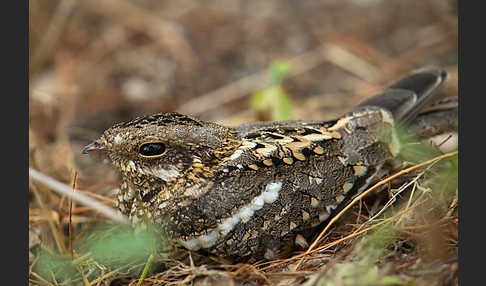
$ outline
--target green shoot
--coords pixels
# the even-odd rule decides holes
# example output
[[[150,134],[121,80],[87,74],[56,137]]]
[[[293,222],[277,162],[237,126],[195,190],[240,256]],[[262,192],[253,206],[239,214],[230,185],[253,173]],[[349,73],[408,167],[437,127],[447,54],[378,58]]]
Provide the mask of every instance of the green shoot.
[[[292,103],[290,98],[282,87],[281,84],[284,79],[290,70],[290,64],[285,61],[280,61],[273,64],[271,68],[270,78],[270,82],[269,86],[255,92],[252,96],[251,105],[261,116],[265,120],[288,120],[292,119]],[[270,116],[266,115],[270,113]]]

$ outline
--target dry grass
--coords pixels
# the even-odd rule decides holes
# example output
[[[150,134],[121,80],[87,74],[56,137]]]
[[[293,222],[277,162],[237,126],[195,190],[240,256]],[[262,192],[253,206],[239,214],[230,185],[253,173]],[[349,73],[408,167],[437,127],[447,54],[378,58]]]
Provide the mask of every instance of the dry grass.
[[[250,94],[268,84],[268,69],[275,60],[288,60],[292,67],[282,86],[294,102],[293,115],[295,119],[333,119],[400,76],[419,66],[434,64],[444,67],[450,76],[444,93],[451,96],[457,95],[457,17],[452,6],[454,1],[345,0],[341,1],[251,1],[232,0],[216,5],[210,1],[110,1],[69,1],[30,1],[30,39],[29,164],[31,168],[49,176],[72,192],[76,172],[76,195],[86,196],[112,208],[119,178],[100,158],[79,156],[79,150],[116,121],[126,120],[140,114],[175,110],[230,125],[253,121],[257,117],[249,102]],[[152,266],[142,285],[357,285],[375,285],[379,282],[385,285],[457,285],[457,181],[447,179],[457,177],[457,169],[446,168],[457,159],[457,155],[447,154],[452,157],[426,163],[380,182],[382,191],[373,190],[355,201],[325,229],[306,251],[288,253],[288,259],[261,263],[232,265],[223,259],[180,250],[169,256],[160,251],[154,251]],[[148,257],[120,265],[105,265],[83,246],[86,238],[95,239],[89,227],[111,221],[92,206],[84,205],[65,194],[54,192],[55,187],[32,178],[30,184],[29,219],[30,279],[31,285],[137,285]],[[37,271],[46,256],[70,266],[63,271],[72,275],[71,280],[62,280],[57,271]]]

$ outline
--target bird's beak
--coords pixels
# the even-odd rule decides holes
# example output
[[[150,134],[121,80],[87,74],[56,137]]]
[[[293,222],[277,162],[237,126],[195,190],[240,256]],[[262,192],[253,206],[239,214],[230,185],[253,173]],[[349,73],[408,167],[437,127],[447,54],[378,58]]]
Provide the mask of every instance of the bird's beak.
[[[94,141],[87,145],[81,150],[81,154],[88,154],[88,152],[95,150],[107,150],[107,148],[101,141],[97,140]]]

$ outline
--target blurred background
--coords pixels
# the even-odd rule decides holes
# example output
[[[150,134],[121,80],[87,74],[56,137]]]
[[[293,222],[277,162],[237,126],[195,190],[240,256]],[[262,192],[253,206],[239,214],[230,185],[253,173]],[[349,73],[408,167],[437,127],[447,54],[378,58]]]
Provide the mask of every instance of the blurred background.
[[[333,119],[412,70],[427,65],[439,65],[448,71],[449,77],[445,89],[447,95],[457,95],[458,41],[457,1],[435,0],[264,0],[227,0],[223,1],[195,0],[168,1],[164,0],[37,0],[29,2],[30,23],[29,166],[70,185],[77,171],[76,188],[111,207],[118,185],[118,175],[97,156],[80,156],[82,147],[100,136],[104,130],[117,122],[129,120],[139,115],[161,112],[177,111],[203,119],[229,125],[280,117],[259,108],[258,97],[272,86],[278,86],[279,97],[284,102],[285,118],[321,120]],[[50,229],[55,233],[54,226],[65,231],[67,226],[68,201],[39,184],[35,195],[30,192],[29,211],[30,246],[37,240],[51,241],[43,210],[49,210]],[[104,219],[88,209],[75,203],[72,220],[74,231],[83,223]]]

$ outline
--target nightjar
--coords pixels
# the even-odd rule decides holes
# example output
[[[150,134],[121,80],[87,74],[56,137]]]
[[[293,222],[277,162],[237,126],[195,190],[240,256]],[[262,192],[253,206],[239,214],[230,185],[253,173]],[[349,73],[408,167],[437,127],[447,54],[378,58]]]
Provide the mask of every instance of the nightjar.
[[[117,197],[119,210],[136,223],[145,215],[154,222],[165,227],[175,242],[190,250],[204,250],[229,257],[263,259],[276,258],[283,247],[291,245],[307,245],[303,233],[329,219],[347,200],[390,171],[388,163],[395,159],[401,147],[396,131],[397,125],[411,123],[421,110],[438,99],[439,90],[446,78],[446,72],[438,68],[430,67],[415,71],[387,88],[384,92],[362,103],[351,112],[331,121],[292,121],[252,123],[234,127],[228,127],[176,113],[162,113],[140,117],[128,122],[119,123],[105,131],[101,137],[84,148],[82,154],[94,150],[103,150],[121,175],[122,183]]]

